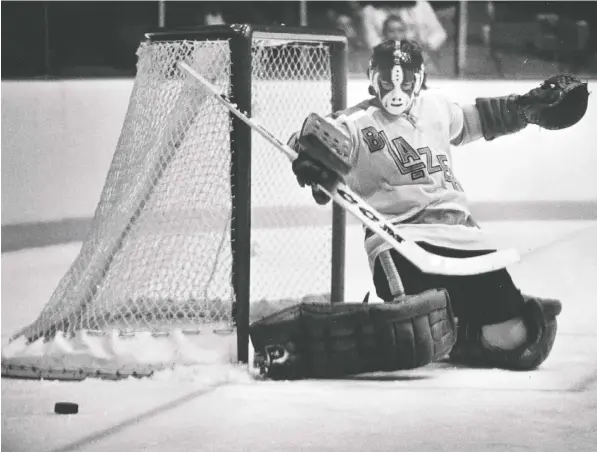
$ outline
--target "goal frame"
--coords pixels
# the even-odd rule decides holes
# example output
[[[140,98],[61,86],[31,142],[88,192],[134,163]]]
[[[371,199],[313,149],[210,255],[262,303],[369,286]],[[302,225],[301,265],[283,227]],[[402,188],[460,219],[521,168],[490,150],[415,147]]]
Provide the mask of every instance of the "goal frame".
[[[347,85],[347,38],[340,30],[331,31],[304,27],[267,26],[244,24],[231,24],[196,27],[189,29],[163,30],[148,33],[144,36],[150,42],[185,40],[229,40],[231,72],[230,79],[230,100],[241,111],[251,118],[252,92],[252,39],[282,39],[291,41],[322,43],[329,45],[330,51],[331,85],[331,112],[346,109]],[[231,281],[234,294],[232,318],[237,330],[237,360],[241,363],[249,363],[250,288],[251,274],[251,191],[252,129],[237,117],[230,113],[231,126],[230,137],[231,166],[230,177],[232,199],[231,210],[231,246],[232,256]],[[332,219],[330,297],[331,304],[344,301],[346,216],[345,211],[334,203],[332,209]]]

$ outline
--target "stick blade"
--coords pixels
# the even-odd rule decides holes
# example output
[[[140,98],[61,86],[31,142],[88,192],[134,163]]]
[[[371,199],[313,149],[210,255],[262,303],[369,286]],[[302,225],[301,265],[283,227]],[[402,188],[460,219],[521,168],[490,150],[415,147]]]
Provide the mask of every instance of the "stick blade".
[[[467,258],[453,258],[438,256],[427,253],[421,256],[421,260],[413,263],[426,273],[457,276],[473,275],[487,273],[503,269],[520,261],[520,255],[516,249],[507,249],[493,252],[485,255]]]

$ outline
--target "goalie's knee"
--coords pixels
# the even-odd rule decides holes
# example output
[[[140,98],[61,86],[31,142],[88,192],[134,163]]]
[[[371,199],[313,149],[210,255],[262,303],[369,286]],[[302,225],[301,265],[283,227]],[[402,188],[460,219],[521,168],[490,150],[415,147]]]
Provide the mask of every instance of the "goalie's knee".
[[[269,378],[330,377],[376,371],[390,371],[420,367],[447,355],[454,344],[456,339],[455,322],[447,293],[443,290],[431,290],[418,295],[404,297],[400,303],[370,304],[326,304],[304,303],[286,309],[252,324],[250,330],[251,339],[256,352],[256,363]]]

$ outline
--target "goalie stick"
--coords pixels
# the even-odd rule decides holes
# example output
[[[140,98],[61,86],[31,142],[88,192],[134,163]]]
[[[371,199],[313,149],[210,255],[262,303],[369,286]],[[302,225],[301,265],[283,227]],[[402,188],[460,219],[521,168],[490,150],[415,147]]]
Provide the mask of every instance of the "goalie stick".
[[[481,256],[466,258],[451,258],[439,256],[428,252],[399,233],[394,225],[362,199],[341,181],[332,192],[319,185],[319,189],[330,196],[334,201],[382,238],[415,266],[425,273],[448,275],[470,275],[486,273],[504,268],[519,261],[520,257],[517,251],[513,249],[502,250]],[[271,134],[268,130],[250,118],[239,110],[205,78],[183,61],[177,65],[199,82],[220,104],[254,130],[264,137],[267,141],[284,154],[292,161],[296,159],[298,155],[294,150]]]

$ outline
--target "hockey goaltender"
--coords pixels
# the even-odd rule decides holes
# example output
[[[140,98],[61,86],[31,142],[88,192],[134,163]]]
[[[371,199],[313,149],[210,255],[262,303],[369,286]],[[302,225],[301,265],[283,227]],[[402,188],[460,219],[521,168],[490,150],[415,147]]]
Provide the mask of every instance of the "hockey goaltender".
[[[300,186],[311,186],[314,199],[321,205],[331,200],[318,186],[331,190],[340,179],[428,252],[447,257],[464,258],[491,253],[482,231],[471,214],[463,190],[451,168],[451,148],[481,139],[490,140],[520,131],[530,124],[553,130],[564,129],[577,123],[585,114],[588,103],[588,85],[571,75],[555,75],[527,94],[490,98],[477,98],[474,104],[460,106],[434,90],[423,88],[426,77],[421,49],[416,42],[387,40],[374,48],[368,69],[370,98],[344,111],[336,112],[325,119],[313,114],[306,119],[301,131],[292,136],[289,143],[299,154],[292,167]],[[421,271],[373,232],[365,231],[365,245],[376,291],[383,304],[351,303],[325,304],[301,303],[255,322],[249,328],[255,352],[255,361],[265,376],[275,379],[330,377],[367,372],[417,368],[441,359],[466,365],[528,370],[538,367],[549,355],[555,340],[561,303],[557,300],[527,296],[516,287],[506,269],[465,276],[430,274]],[[350,144],[341,152],[330,144],[330,135]]]

